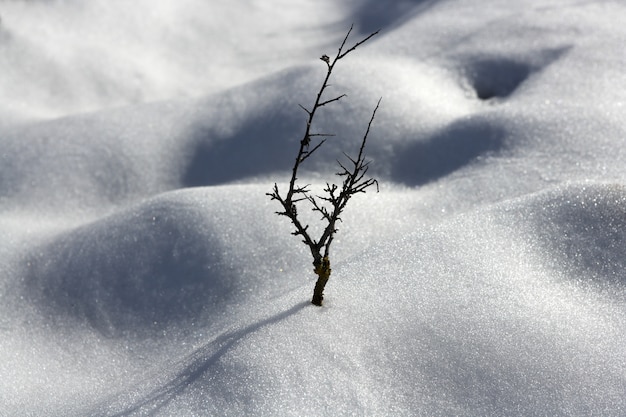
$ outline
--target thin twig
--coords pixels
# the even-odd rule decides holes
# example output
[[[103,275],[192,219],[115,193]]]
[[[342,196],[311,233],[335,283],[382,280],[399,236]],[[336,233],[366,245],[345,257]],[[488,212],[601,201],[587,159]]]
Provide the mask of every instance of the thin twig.
[[[345,51],[344,48],[353,29],[352,25],[339,46],[336,56],[332,60],[325,54],[320,59],[326,63],[327,72],[310,110],[303,106],[299,105],[307,114],[306,126],[292,170],[287,191],[284,197],[280,192],[278,185],[274,184],[273,191],[267,194],[273,200],[277,200],[284,209],[276,213],[290,218],[295,230],[291,233],[296,236],[302,236],[303,242],[310,248],[316,273],[319,277],[314,294],[313,304],[321,305],[323,288],[330,275],[330,264],[328,260],[331,244],[337,231],[336,223],[341,221],[341,215],[352,195],[363,192],[372,185],[378,186],[377,180],[366,177],[369,165],[364,158],[364,150],[370,129],[380,104],[380,99],[371,115],[365,134],[362,139],[357,158],[353,158],[344,152],[345,156],[353,166],[349,169],[339,161],[337,162],[341,170],[337,175],[343,178],[341,187],[327,182],[322,196],[312,196],[307,185],[303,186],[296,185],[300,166],[318,150],[332,134],[310,132],[317,112],[320,108],[341,100],[347,94],[343,94],[329,99],[323,99],[324,92],[330,85],[329,81],[337,62],[378,33],[377,31],[364,38]],[[319,213],[326,224],[318,240],[313,239],[308,232],[309,226],[300,221],[297,204],[302,201],[308,201],[312,210]],[[310,148],[312,139],[319,137],[323,138]],[[325,202],[327,207],[319,202]]]

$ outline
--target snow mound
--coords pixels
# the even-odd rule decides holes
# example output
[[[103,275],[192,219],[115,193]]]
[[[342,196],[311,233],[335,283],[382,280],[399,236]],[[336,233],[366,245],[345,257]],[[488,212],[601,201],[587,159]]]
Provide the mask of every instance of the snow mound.
[[[250,297],[265,297],[283,287],[291,264],[285,257],[285,249],[291,246],[279,237],[273,245],[261,244],[269,224],[263,222],[273,213],[262,209],[267,205],[262,202],[254,213],[245,205],[264,196],[251,194],[258,190],[239,186],[230,190],[197,189],[167,193],[103,218],[49,238],[44,244],[34,247],[26,260],[24,295],[41,309],[40,313],[56,322],[86,322],[98,331],[106,335],[146,334],[166,328],[174,323],[200,317],[210,318],[230,305],[243,303]],[[243,244],[250,248],[257,247],[253,252],[240,253],[237,247]],[[232,224],[232,216],[239,217],[239,222]]]
[[[528,233],[535,238],[545,255],[546,264],[559,268],[564,279],[573,279],[580,284],[586,284],[591,288],[602,289],[623,297],[626,289],[626,273],[624,255],[624,243],[626,239],[626,190],[622,184],[582,184],[568,186],[559,192],[547,192],[535,203],[535,207],[526,209],[523,214],[528,222]]]
[[[335,266],[323,310],[309,305],[293,293],[279,297],[270,305],[255,307],[238,326],[222,331],[181,359],[156,380],[150,379],[106,407],[110,414],[200,412],[210,414],[300,415],[304,403],[311,414],[382,414],[413,415],[416,410],[426,415],[476,414],[487,415],[548,413],[558,415],[576,414],[582,410],[625,411],[623,369],[626,310],[605,293],[590,294],[581,269],[575,276],[570,265],[578,260],[562,258],[546,264],[545,242],[566,246],[573,236],[561,233],[561,229],[591,227],[590,236],[603,236],[580,205],[598,201],[600,226],[610,219],[622,221],[625,190],[610,185],[574,184],[458,216],[435,227],[408,232],[398,238],[383,241]],[[619,236],[602,253],[607,264],[620,257]],[[293,328],[307,328],[307,332],[294,332]]]
[[[243,0],[222,3],[197,1],[65,1],[2,2],[0,31],[0,351],[0,415],[105,416],[158,415],[626,415],[626,260],[626,173],[625,72],[626,9],[618,2],[499,0],[304,1],[296,2]],[[336,177],[337,158],[357,150],[376,102],[383,96],[365,151],[381,190],[354,197],[346,208],[331,250],[332,273],[321,309],[309,304],[314,282],[310,253],[267,195],[275,183],[284,191],[307,115],[325,72],[322,54],[332,55],[353,21],[355,39],[381,27],[382,32],[337,67],[327,97],[348,96],[321,109],[312,131],[335,134],[303,167],[299,180],[317,194]],[[319,214],[302,206],[298,211],[315,236],[319,236]]]

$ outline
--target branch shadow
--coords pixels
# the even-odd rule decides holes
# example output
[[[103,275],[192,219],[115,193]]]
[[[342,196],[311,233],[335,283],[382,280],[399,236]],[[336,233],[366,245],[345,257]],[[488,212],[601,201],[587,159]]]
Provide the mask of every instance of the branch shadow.
[[[269,325],[277,323],[293,315],[311,305],[310,302],[301,302],[287,310],[252,324],[242,329],[225,333],[219,336],[208,344],[197,350],[188,358],[188,362],[172,380],[148,393],[145,398],[128,407],[122,411],[112,414],[112,417],[122,417],[138,414],[153,415],[165,407],[190,386],[208,372],[220,359],[224,355],[246,337]]]

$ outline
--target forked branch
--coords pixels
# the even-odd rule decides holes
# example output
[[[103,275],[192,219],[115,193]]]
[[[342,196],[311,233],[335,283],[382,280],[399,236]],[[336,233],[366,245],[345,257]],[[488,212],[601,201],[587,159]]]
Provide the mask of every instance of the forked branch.
[[[322,306],[323,291],[331,272],[329,259],[330,247],[337,229],[337,223],[341,221],[340,216],[352,196],[358,193],[362,193],[375,184],[378,192],[378,181],[366,175],[369,167],[369,162],[365,160],[365,148],[369,133],[381,100],[377,104],[371,115],[366,131],[362,138],[358,155],[354,158],[344,153],[350,163],[337,161],[341,170],[336,175],[342,178],[341,185],[326,183],[323,196],[312,195],[307,185],[297,186],[298,174],[301,164],[313,155],[333,134],[312,133],[312,128],[317,112],[320,108],[339,101],[347,95],[343,94],[329,99],[323,97],[336,64],[351,52],[377,34],[377,31],[357,42],[351,47],[345,50],[346,43],[352,31],[352,26],[342,42],[333,60],[324,54],[320,59],[327,65],[327,72],[311,110],[299,105],[307,114],[306,127],[299,144],[299,149],[293,166],[288,188],[285,194],[281,194],[278,185],[274,184],[273,191],[267,194],[271,199],[279,202],[282,208],[277,214],[288,217],[295,228],[293,235],[302,237],[302,241],[310,249],[313,259],[314,271],[318,276],[312,301],[314,305]],[[300,221],[297,205],[306,200],[313,211],[318,212],[325,225],[319,239],[314,239],[309,233],[308,226]],[[311,145],[311,141],[321,138],[316,144]]]

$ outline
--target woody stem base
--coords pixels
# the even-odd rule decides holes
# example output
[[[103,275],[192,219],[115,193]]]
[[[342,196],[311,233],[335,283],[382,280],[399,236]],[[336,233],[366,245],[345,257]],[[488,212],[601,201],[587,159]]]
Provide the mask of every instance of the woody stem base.
[[[317,306],[322,306],[323,297],[323,293],[326,283],[327,283],[331,273],[330,263],[328,257],[324,257],[322,261],[315,267],[314,271],[318,276],[318,278],[315,285],[313,297],[311,303]]]

